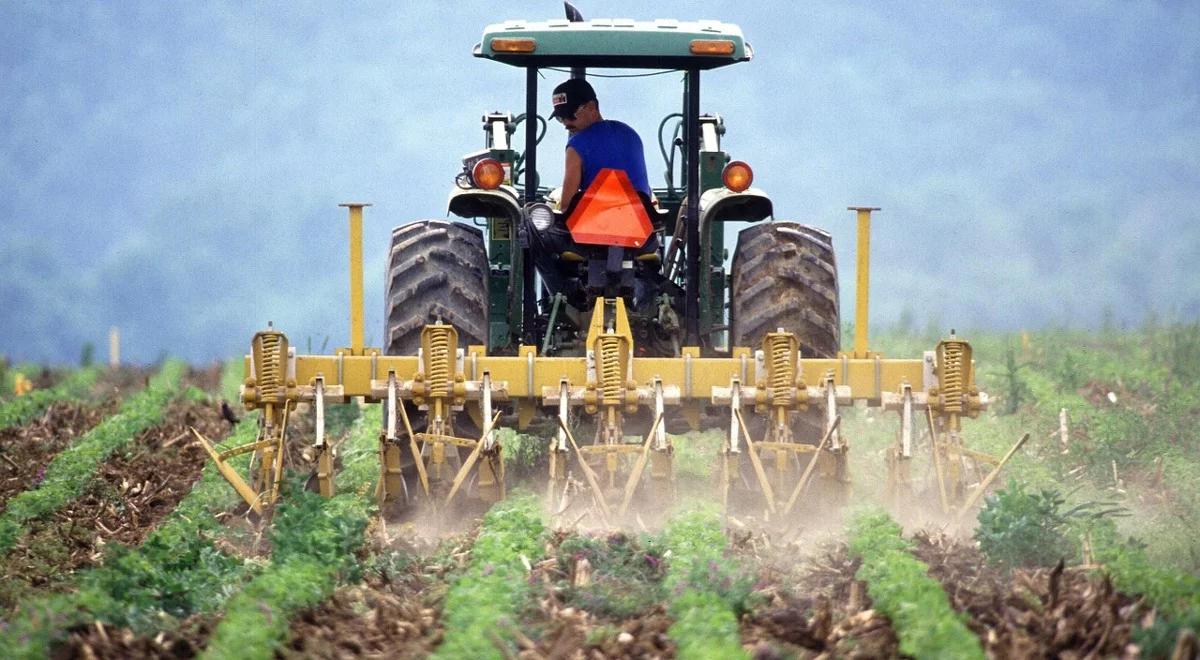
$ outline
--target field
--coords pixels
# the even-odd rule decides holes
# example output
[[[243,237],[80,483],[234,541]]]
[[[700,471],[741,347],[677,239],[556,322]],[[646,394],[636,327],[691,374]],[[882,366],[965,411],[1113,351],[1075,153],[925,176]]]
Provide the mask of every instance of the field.
[[[229,447],[254,440],[258,418],[239,409],[222,415],[221,401],[236,401],[240,363],[197,368],[170,361],[152,368],[48,370],[10,365],[0,378],[0,657],[438,658],[1196,657],[1200,610],[1200,350],[1200,325],[1148,325],[1138,329],[970,335],[991,410],[964,425],[970,447],[1000,455],[1023,433],[1031,434],[977,514],[958,526],[936,514],[925,446],[919,440],[912,492],[898,498],[885,494],[886,452],[895,440],[895,417],[862,408],[846,410],[843,430],[851,445],[853,491],[845,505],[810,506],[791,520],[766,522],[750,508],[720,510],[712,486],[720,429],[676,437],[677,501],[648,506],[620,526],[602,527],[587,513],[556,516],[541,497],[543,437],[502,433],[513,491],[492,508],[470,503],[443,517],[377,505],[379,406],[341,405],[329,410],[329,430],[339,447],[338,496],[326,500],[305,489],[312,413],[296,415],[288,455],[289,476],[281,503],[260,520],[249,513],[214,468],[188,428]],[[889,356],[919,356],[937,337],[895,329],[876,338],[876,348]],[[35,387],[19,397],[11,387],[19,370]]]

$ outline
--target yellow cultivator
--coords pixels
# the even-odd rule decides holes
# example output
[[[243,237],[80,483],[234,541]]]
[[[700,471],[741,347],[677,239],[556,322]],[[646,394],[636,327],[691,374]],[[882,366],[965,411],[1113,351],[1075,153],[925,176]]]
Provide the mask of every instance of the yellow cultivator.
[[[911,488],[908,465],[915,453],[916,428],[921,416],[928,425],[940,499],[946,512],[963,508],[991,480],[977,471],[979,463],[998,465],[998,460],[962,446],[961,418],[975,416],[987,406],[987,397],[976,388],[969,343],[952,335],[919,359],[890,359],[869,351],[845,352],[834,358],[805,358],[793,333],[784,330],[767,333],[759,347],[732,347],[726,357],[703,357],[699,347],[681,347],[680,357],[639,357],[623,298],[598,298],[592,311],[583,356],[541,356],[535,346],[520,346],[514,355],[489,355],[484,346],[459,347],[454,326],[437,322],[422,327],[418,355],[385,355],[378,349],[355,344],[329,355],[298,355],[280,331],[271,328],[255,334],[247,360],[242,399],[247,408],[261,410],[259,436],[254,443],[211,455],[250,506],[258,510],[278,497],[288,418],[298,404],[309,404],[315,423],[315,480],[322,495],[332,496],[334,457],[324,429],[324,407],[356,398],[385,406],[380,434],[381,476],[378,497],[446,504],[468,488],[477,499],[493,500],[505,497],[503,448],[494,431],[501,418],[513,419],[524,430],[538,417],[555,416],[548,452],[548,492],[561,493],[577,469],[605,519],[626,512],[641,497],[645,507],[659,507],[672,491],[674,449],[664,419],[683,419],[693,430],[717,418],[728,429],[718,465],[720,497],[727,502],[731,485],[745,474],[767,512],[786,516],[806,500],[812,481],[824,481],[822,491],[842,500],[848,495],[850,442],[841,429],[840,409],[858,402],[899,413],[901,433],[889,455],[891,491]],[[249,483],[225,462],[234,455],[255,451],[257,466]],[[796,438],[795,419],[803,414],[821,420],[820,438]],[[589,443],[576,439],[581,419],[595,428]],[[626,437],[635,424],[646,434],[633,443]],[[479,437],[460,437],[465,428],[480,429]],[[361,310],[354,310],[351,325],[361,323]]]

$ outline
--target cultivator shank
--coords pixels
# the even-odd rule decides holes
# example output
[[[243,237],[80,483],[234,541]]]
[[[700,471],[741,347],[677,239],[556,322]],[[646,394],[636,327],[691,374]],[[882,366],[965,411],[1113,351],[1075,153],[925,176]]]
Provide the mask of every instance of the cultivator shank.
[[[242,397],[248,408],[261,409],[258,434],[254,442],[220,452],[193,428],[193,432],[214,461],[223,475],[256,513],[261,513],[264,506],[272,504],[278,498],[283,472],[284,450],[290,412],[301,399],[293,375],[294,354],[284,334],[270,327],[254,336],[248,362],[248,377],[242,386]],[[318,469],[332,475],[332,465],[323,435],[323,397],[317,402],[318,418]],[[226,461],[253,452],[251,479],[249,483]],[[322,390],[322,378],[316,378],[315,389]],[[321,494],[332,496],[332,489]]]

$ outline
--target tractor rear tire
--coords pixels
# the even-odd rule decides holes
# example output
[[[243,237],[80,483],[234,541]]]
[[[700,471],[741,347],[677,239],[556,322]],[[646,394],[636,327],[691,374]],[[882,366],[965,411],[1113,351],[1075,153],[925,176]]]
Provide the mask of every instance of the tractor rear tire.
[[[781,328],[797,335],[802,358],[835,358],[840,348],[840,314],[836,263],[830,235],[820,229],[792,222],[773,222],[755,225],[740,232],[732,263],[730,320],[732,345],[749,347],[753,350],[760,348],[764,336]]]
[[[457,331],[460,348],[488,343],[488,304],[487,277],[489,265],[483,235],[479,228],[447,220],[417,220],[395,228],[392,233],[387,272],[384,347],[387,355],[417,355],[423,327],[438,320],[453,325]]]

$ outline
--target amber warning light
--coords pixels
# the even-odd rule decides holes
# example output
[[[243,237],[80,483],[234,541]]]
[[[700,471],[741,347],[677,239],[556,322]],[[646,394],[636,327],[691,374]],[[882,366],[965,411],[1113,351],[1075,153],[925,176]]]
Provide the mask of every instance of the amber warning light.
[[[753,172],[749,165],[741,161],[732,161],[723,170],[722,177],[725,187],[735,192],[742,192],[749,188],[753,181]]]
[[[474,165],[472,172],[472,178],[476,186],[488,190],[492,190],[498,188],[503,182],[505,178],[505,174],[503,166],[497,160],[489,158],[485,158]]]
[[[690,41],[689,49],[692,54],[697,55],[732,55],[735,51],[735,45],[733,41],[725,40],[698,40]]]
[[[490,41],[493,52],[522,53],[531,53],[535,51],[536,43],[534,39],[524,38],[494,38]]]

